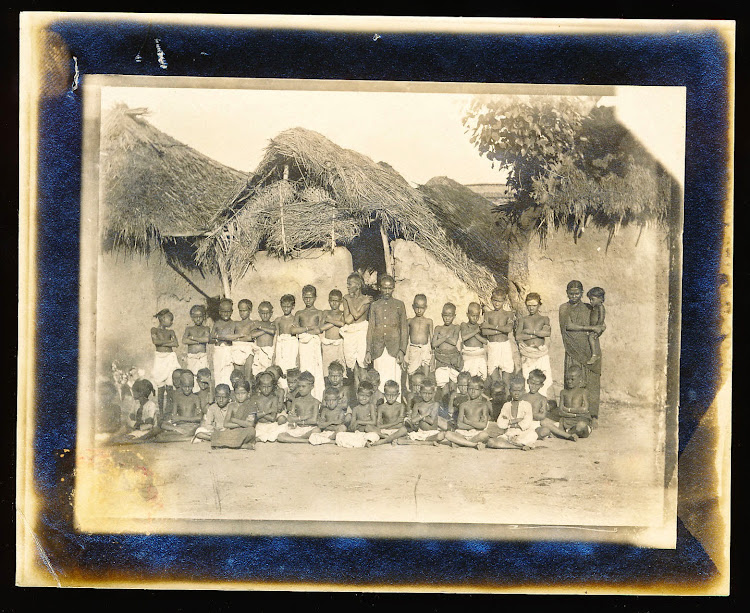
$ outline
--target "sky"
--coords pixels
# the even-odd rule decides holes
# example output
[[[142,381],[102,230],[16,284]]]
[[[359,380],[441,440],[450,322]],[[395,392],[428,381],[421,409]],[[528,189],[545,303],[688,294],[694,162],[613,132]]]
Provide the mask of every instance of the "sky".
[[[385,161],[412,183],[421,184],[436,176],[447,176],[463,184],[504,182],[508,175],[480,156],[460,121],[471,98],[468,94],[439,93],[234,89],[127,87],[102,87],[101,108],[105,110],[122,101],[131,107],[147,107],[150,112],[147,118],[157,128],[227,166],[247,172],[256,168],[270,139],[287,128],[300,127],[318,131],[338,145],[365,154],[376,162]],[[614,106],[618,117],[681,182],[684,171],[684,88],[644,87],[616,87],[616,95],[603,98],[598,103]]]

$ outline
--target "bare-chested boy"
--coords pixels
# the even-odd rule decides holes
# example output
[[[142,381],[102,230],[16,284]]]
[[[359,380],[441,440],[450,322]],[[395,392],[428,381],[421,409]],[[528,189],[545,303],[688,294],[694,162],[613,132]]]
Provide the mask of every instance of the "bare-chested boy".
[[[322,359],[324,372],[327,372],[329,366],[332,362],[337,361],[343,364],[345,363],[345,357],[343,347],[343,339],[340,333],[341,327],[345,325],[344,314],[341,308],[342,300],[343,296],[340,290],[334,289],[329,292],[329,302],[330,310],[323,311],[320,329],[323,333],[321,341],[322,343]]]
[[[297,368],[298,364],[298,354],[299,344],[296,335],[291,332],[295,324],[295,316],[292,312],[296,303],[294,295],[286,294],[280,298],[280,303],[283,314],[274,321],[276,328],[276,347],[274,359],[274,363],[279,366],[286,376],[289,369]]]
[[[279,434],[287,430],[286,418],[281,415],[282,406],[277,396],[274,392],[273,376],[268,371],[259,374],[256,380],[258,389],[252,398],[253,410],[257,415],[256,430],[256,439],[261,442],[275,442]]]
[[[533,426],[537,432],[538,438],[543,439],[552,434],[560,438],[575,441],[579,438],[575,433],[568,433],[555,422],[547,416],[548,408],[548,399],[540,391],[544,384],[546,376],[541,370],[535,369],[530,372],[527,381],[527,386],[529,391],[522,396],[522,400],[525,400],[531,404],[534,422]]]
[[[171,377],[174,370],[181,367],[174,350],[178,345],[176,334],[171,328],[174,319],[173,315],[169,309],[162,309],[155,316],[159,323],[158,327],[151,328],[151,338],[155,348],[154,360],[151,380],[157,389],[157,400],[159,409],[164,410],[164,397],[168,387],[172,387]]]
[[[287,387],[285,405],[285,410],[288,412],[291,408],[293,401],[298,395],[298,385],[300,372],[298,368],[291,368],[286,372],[287,383]]]
[[[328,375],[325,380],[325,387],[338,390],[339,394],[339,398],[338,403],[340,408],[345,411],[346,415],[345,422],[347,426],[350,424],[352,407],[357,403],[356,396],[353,392],[350,385],[344,380],[345,369],[342,363],[335,361],[328,366]]]
[[[421,386],[426,378],[424,374],[421,371],[417,371],[409,377],[409,390],[403,392],[402,397],[402,401],[406,407],[407,415],[410,414],[414,404],[420,397]]]
[[[210,328],[204,325],[206,317],[206,308],[202,305],[193,305],[190,310],[190,316],[194,325],[186,327],[182,339],[182,344],[187,346],[186,366],[193,373],[196,386],[193,391],[197,392],[198,388],[197,383],[198,371],[204,368],[209,368],[207,353],[207,345],[210,340]]]
[[[214,365],[213,373],[216,384],[230,384],[230,376],[234,369],[234,364],[232,354],[232,345],[238,336],[235,330],[235,321],[231,320],[233,305],[232,300],[224,298],[219,302],[219,318],[214,324],[211,334],[211,341],[214,345],[213,359]]]
[[[436,383],[439,389],[439,398],[444,394],[443,387],[450,381],[455,382],[459,373],[463,368],[463,358],[458,348],[460,332],[459,326],[454,324],[456,313],[456,306],[451,303],[445,303],[441,314],[444,325],[435,327],[432,342],[434,353],[434,360],[435,368],[434,372]]]
[[[512,347],[508,336],[513,330],[515,319],[513,311],[505,310],[504,306],[508,295],[504,288],[498,287],[492,292],[491,299],[493,309],[486,312],[484,321],[482,325],[482,333],[488,341],[487,348],[487,368],[489,377],[493,379],[502,379],[507,389],[515,368],[513,360]]]
[[[427,378],[423,382],[420,389],[420,398],[415,402],[412,410],[405,420],[405,426],[409,430],[408,437],[398,439],[398,444],[425,444],[436,445],[445,438],[445,433],[439,429],[438,420],[439,403],[435,400],[436,384],[432,379]]]
[[[299,367],[301,371],[308,371],[316,378],[312,393],[313,397],[321,401],[324,387],[323,381],[324,377],[320,336],[320,327],[323,317],[323,312],[314,306],[318,290],[312,285],[305,285],[302,291],[302,300],[306,307],[295,314],[295,322],[290,331],[297,336],[299,343]]]
[[[255,338],[252,334],[256,327],[256,322],[249,318],[253,307],[251,299],[243,299],[238,302],[238,312],[241,320],[235,322],[235,332],[237,336],[232,345],[232,358],[236,370],[241,370],[244,374],[246,379],[250,381],[254,375],[253,370],[253,365],[255,349]]]
[[[343,296],[344,325],[339,330],[343,340],[343,345],[346,367],[351,371],[355,389],[364,378],[366,365],[368,318],[370,306],[373,301],[372,296],[361,294],[364,283],[360,275],[352,272],[347,279],[347,295]]]
[[[425,376],[429,375],[432,362],[432,344],[433,320],[423,316],[427,308],[427,297],[423,294],[416,294],[412,306],[415,316],[408,320],[408,347],[406,355],[406,367],[402,376],[402,387],[406,387],[407,376],[420,370]]]
[[[380,391],[380,373],[375,368],[369,367],[366,373],[368,382],[373,386],[373,393],[371,401],[374,407],[376,408],[385,401],[384,393]]]
[[[520,378],[511,379],[510,389],[511,399],[503,407],[497,421],[501,434],[488,440],[487,446],[496,449],[516,449],[529,450],[534,444],[538,437],[534,424],[532,404],[522,398],[525,388],[525,382]]]
[[[287,443],[308,443],[310,435],[320,431],[317,424],[320,406],[320,402],[311,396],[314,380],[313,376],[305,370],[298,378],[297,397],[293,400],[291,408],[288,413],[288,430],[278,434],[277,441]]]
[[[372,401],[374,387],[367,381],[363,381],[357,391],[357,405],[353,406],[351,419],[347,432],[342,432],[336,435],[335,441],[338,446],[346,448],[358,448],[365,447],[369,441],[371,443],[379,440],[379,436],[376,421],[377,415],[375,406]]]
[[[377,408],[376,426],[380,439],[367,445],[376,446],[389,443],[397,444],[395,440],[408,436],[408,431],[404,424],[404,420],[406,416],[406,408],[403,403],[398,401],[399,390],[398,385],[395,381],[387,381],[384,386],[385,402]]]
[[[487,339],[482,336],[479,320],[481,316],[481,308],[478,303],[473,302],[469,304],[467,311],[467,317],[468,321],[460,324],[460,334],[462,349],[463,363],[464,361],[463,369],[471,374],[471,376],[480,376],[484,381],[487,377]]]
[[[456,431],[445,431],[445,439],[456,445],[467,447],[473,447],[479,450],[484,449],[489,438],[487,427],[489,423],[489,413],[490,405],[488,400],[483,397],[483,379],[478,376],[472,376],[467,387],[468,400],[460,404],[456,422]]]
[[[252,348],[253,352],[252,371],[254,377],[261,373],[268,369],[273,363],[275,340],[277,329],[275,323],[271,321],[273,310],[271,303],[267,301],[262,301],[258,307],[258,313],[260,317],[260,321],[254,322],[254,329],[250,332],[250,336],[254,341]]]
[[[581,368],[576,365],[571,365],[565,375],[565,387],[560,394],[560,400],[559,413],[561,418],[559,424],[567,433],[576,434],[578,438],[586,438],[592,433],[592,419],[589,411],[587,391],[583,382],[583,374]]]
[[[533,370],[541,370],[545,375],[545,383],[541,390],[542,394],[546,396],[552,381],[552,375],[548,351],[547,340],[551,334],[551,330],[549,318],[540,314],[539,309],[542,303],[539,293],[532,292],[526,296],[525,303],[528,315],[522,317],[515,334],[519,351],[523,375],[528,381],[529,373]]]
[[[276,365],[271,365],[265,372],[271,374],[273,378],[274,394],[277,396],[282,407],[282,411],[286,409],[286,403],[288,388],[284,379],[282,379],[282,373],[280,368]]]
[[[468,387],[472,376],[466,371],[462,371],[457,377],[455,384],[450,383],[446,389],[450,394],[446,394],[447,398],[447,403],[445,403],[445,411],[443,414],[441,406],[441,414],[447,420],[450,425],[454,426],[458,417],[461,404],[470,400],[468,393]]]
[[[327,388],[324,392],[324,399],[318,415],[317,426],[320,432],[315,432],[311,434],[308,440],[312,445],[331,444],[335,443],[335,437],[340,433],[345,433],[348,426],[344,423],[346,414],[339,404],[339,391],[335,388]]]
[[[173,396],[172,412],[168,420],[163,420],[161,426],[163,430],[171,430],[187,436],[193,435],[203,418],[200,401],[198,394],[193,393],[194,381],[193,373],[188,370],[182,370],[179,379],[179,388]]]
[[[214,402],[214,385],[212,373],[209,368],[203,368],[198,371],[197,376],[199,389],[198,394],[199,404],[202,415],[205,416],[208,405],[213,404]]]

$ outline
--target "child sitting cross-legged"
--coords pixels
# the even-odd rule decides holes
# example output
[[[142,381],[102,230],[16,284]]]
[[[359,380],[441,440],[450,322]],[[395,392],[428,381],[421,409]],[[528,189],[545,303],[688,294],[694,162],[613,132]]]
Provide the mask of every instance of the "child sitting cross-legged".
[[[338,433],[345,433],[347,429],[347,425],[345,424],[346,412],[340,405],[340,392],[338,388],[327,387],[324,392],[324,399],[318,415],[317,424],[319,431],[311,433],[308,439],[311,445],[333,444]]]
[[[376,408],[373,402],[373,385],[367,381],[363,381],[358,388],[357,397],[358,404],[353,408],[348,432],[341,432],[336,435],[336,444],[341,447],[350,448],[358,448],[365,447],[368,441],[375,442],[380,439],[376,422]]]
[[[250,398],[251,383],[243,378],[235,387],[234,392],[235,398],[229,404],[223,422],[223,429],[215,431],[211,439],[212,448],[254,449],[255,435],[255,419],[254,406]]]
[[[409,430],[408,437],[398,438],[398,444],[423,444],[436,445],[445,439],[445,433],[438,428],[438,418],[439,404],[435,399],[437,385],[433,379],[429,378],[423,381],[420,390],[420,397],[415,402],[412,410],[405,420],[405,426]]]
[[[468,399],[460,404],[456,421],[456,432],[449,431],[445,433],[445,439],[458,446],[473,447],[479,450],[484,449],[489,437],[487,430],[489,420],[490,402],[482,396],[484,382],[480,376],[472,376],[469,381],[467,388]]]
[[[376,424],[378,434],[382,438],[371,443],[367,442],[367,446],[371,445],[376,446],[390,443],[397,444],[397,439],[408,436],[408,431],[404,425],[404,421],[406,414],[406,408],[402,402],[398,402],[399,386],[397,382],[390,380],[384,384],[384,392],[385,402],[378,406]]]
[[[549,437],[551,433],[560,438],[573,441],[578,440],[578,436],[574,432],[568,433],[555,422],[547,416],[548,404],[548,399],[539,392],[544,385],[546,377],[545,373],[539,369],[534,369],[529,374],[527,381],[529,391],[522,396],[522,400],[526,400],[531,404],[534,422],[533,425],[540,440]]]
[[[521,399],[524,393],[525,383],[522,378],[511,379],[510,388],[511,400],[504,405],[497,420],[497,424],[500,428],[502,433],[498,436],[488,440],[487,447],[498,449],[516,449],[529,450],[537,439],[537,433],[534,427],[533,411],[530,402]]]
[[[311,395],[314,383],[314,376],[307,371],[303,371],[299,376],[297,382],[297,396],[293,401],[287,416],[288,422],[288,429],[284,432],[279,433],[276,440],[285,443],[308,443],[311,434],[321,431],[317,426],[320,402]]]
[[[282,410],[282,405],[274,391],[274,378],[272,374],[264,371],[257,376],[257,392],[252,396],[253,410],[257,416],[257,420],[255,428],[257,441],[264,442],[275,442],[279,434],[287,430],[286,418],[280,414]]]

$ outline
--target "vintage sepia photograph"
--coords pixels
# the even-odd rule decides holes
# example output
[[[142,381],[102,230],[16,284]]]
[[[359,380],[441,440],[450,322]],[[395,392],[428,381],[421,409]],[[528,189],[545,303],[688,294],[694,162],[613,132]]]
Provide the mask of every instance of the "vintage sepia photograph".
[[[677,519],[677,381],[679,359],[682,207],[685,167],[685,87],[589,86],[93,76],[84,85],[81,317],[75,512],[79,529],[92,532],[336,535],[406,537],[590,540],[674,549]]]

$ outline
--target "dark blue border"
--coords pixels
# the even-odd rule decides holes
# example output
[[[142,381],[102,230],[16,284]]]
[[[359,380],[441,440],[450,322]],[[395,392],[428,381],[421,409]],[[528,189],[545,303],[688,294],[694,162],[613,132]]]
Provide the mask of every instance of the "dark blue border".
[[[345,539],[265,538],[202,536],[99,536],[74,533],[70,500],[74,454],[60,454],[60,449],[75,449],[76,415],[80,184],[82,103],[79,89],[43,102],[40,111],[39,182],[39,221],[37,418],[34,436],[35,476],[43,504],[38,535],[63,584],[77,579],[88,583],[118,577],[146,582],[159,579],[292,581],[435,586],[459,583],[496,587],[538,583],[698,586],[715,578],[716,568],[698,543],[679,522],[677,550],[665,551],[595,544],[457,542]],[[293,78],[666,85],[687,86],[687,153],[685,197],[679,450],[683,449],[715,394],[718,371],[720,258],[727,149],[727,51],[717,33],[591,36],[394,34],[347,33],[265,30],[154,25],[149,32],[144,25],[64,20],[53,25],[77,58],[83,80],[87,74],[173,75]],[[167,57],[168,70],[158,68],[152,39],[159,38]],[[133,61],[140,50],[143,62]]]

